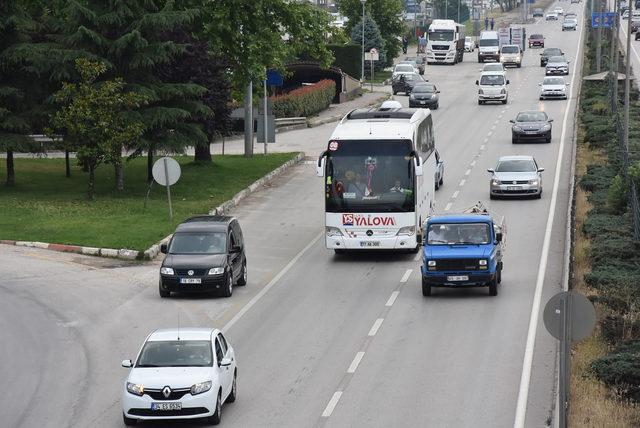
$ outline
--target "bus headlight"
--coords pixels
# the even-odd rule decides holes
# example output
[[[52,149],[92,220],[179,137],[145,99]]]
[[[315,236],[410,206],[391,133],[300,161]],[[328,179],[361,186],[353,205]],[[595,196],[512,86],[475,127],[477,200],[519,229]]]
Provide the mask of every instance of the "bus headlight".
[[[410,236],[414,234],[415,232],[415,227],[413,226],[407,226],[399,229],[398,233],[397,231],[397,236],[403,235]]]
[[[343,236],[343,235],[339,228],[336,227],[326,226],[325,230],[326,232],[326,236],[331,237],[336,237]]]

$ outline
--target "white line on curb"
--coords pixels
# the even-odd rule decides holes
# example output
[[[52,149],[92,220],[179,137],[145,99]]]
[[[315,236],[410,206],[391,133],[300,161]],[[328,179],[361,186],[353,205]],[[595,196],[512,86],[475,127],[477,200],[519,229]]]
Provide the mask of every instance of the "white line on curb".
[[[402,277],[400,281],[402,283],[406,283],[409,278],[411,275],[413,271],[413,269],[407,269],[407,270]]]
[[[377,318],[370,330],[368,334],[368,336],[375,336],[382,323],[385,320],[382,318]]]
[[[389,307],[393,305],[395,302],[399,294],[399,291],[394,291],[389,298],[385,305],[385,306]]]
[[[333,395],[322,414],[322,417],[330,417],[338,402],[342,394],[342,391],[336,391]]]
[[[360,351],[362,352],[357,352],[352,362],[347,371],[347,373],[355,373],[356,370],[361,361],[365,354],[365,352]]]

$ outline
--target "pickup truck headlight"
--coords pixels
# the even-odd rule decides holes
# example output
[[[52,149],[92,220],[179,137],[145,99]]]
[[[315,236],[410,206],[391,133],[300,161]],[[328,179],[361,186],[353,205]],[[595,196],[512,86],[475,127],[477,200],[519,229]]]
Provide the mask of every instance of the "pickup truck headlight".
[[[487,259],[480,259],[479,262],[479,269],[481,270],[485,270],[487,269],[487,265],[488,263]]]
[[[414,234],[415,232],[415,227],[413,226],[407,226],[399,229],[398,233],[397,231],[397,236],[403,235],[410,236]]]
[[[126,383],[126,388],[128,392],[134,395],[141,396],[144,394],[144,386],[142,385],[136,384],[129,382]]]
[[[208,275],[219,275],[224,273],[224,267],[214,267],[216,268],[212,268],[208,271]]]
[[[211,381],[205,381],[207,382],[203,382],[196,384],[195,384],[191,387],[190,391],[192,395],[197,395],[208,391],[211,389],[212,383]]]
[[[339,228],[336,227],[326,226],[325,232],[326,230],[326,236],[330,237],[334,237],[343,236],[343,235]]]
[[[172,268],[168,267],[161,267],[160,272],[161,274],[168,275],[174,275],[174,271]]]
[[[427,262],[427,266],[430,267],[435,267],[436,265],[436,261],[434,260],[430,260]]]

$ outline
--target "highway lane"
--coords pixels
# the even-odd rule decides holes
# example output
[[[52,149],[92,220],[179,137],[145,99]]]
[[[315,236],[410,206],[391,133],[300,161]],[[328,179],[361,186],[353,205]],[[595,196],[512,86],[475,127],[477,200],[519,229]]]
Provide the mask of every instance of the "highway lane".
[[[427,74],[442,90],[441,108],[434,112],[437,145],[447,165],[445,184],[438,194],[438,210],[464,208],[479,199],[487,201],[487,173],[483,171],[501,154],[532,152],[546,168],[545,195],[541,201],[491,201],[490,206],[508,217],[509,233],[503,285],[497,298],[489,298],[485,290],[442,290],[435,299],[424,299],[419,292],[419,264],[413,255],[374,254],[338,257],[324,249],[323,240],[315,240],[323,227],[321,180],[315,177],[313,165],[300,165],[271,188],[254,195],[234,211],[243,226],[247,240],[250,278],[248,288],[236,288],[233,298],[181,297],[161,301],[157,295],[157,263],[136,265],[29,249],[0,247],[3,296],[18,288],[22,294],[6,303],[17,310],[0,312],[0,323],[39,326],[47,337],[69,337],[73,347],[62,341],[29,340],[25,331],[6,337],[13,355],[25,352],[59,355],[51,364],[54,381],[45,383],[40,372],[30,372],[30,359],[13,357],[16,367],[0,367],[0,376],[7,378],[13,370],[27,374],[19,397],[35,396],[32,386],[41,383],[51,407],[30,407],[22,426],[120,426],[120,390],[126,371],[119,367],[119,361],[133,356],[147,333],[154,328],[177,325],[230,325],[227,335],[236,349],[240,368],[238,401],[222,410],[224,426],[423,426],[427,423],[448,426],[512,426],[537,265],[539,260],[558,145],[558,126],[565,101],[549,101],[542,104],[556,120],[553,144],[511,147],[508,120],[520,109],[537,108],[537,83],[543,74],[534,51],[528,50],[526,67],[510,70],[510,104],[477,106],[475,80],[481,67],[469,53],[462,65],[428,67]],[[552,399],[554,343],[538,331],[528,417],[534,427],[547,416]],[[545,296],[554,292],[560,279],[563,231],[556,226]],[[328,139],[332,126],[289,132],[290,137],[322,145]],[[539,28],[566,51],[575,51],[574,35],[563,37],[558,25],[541,23]],[[33,299],[54,317],[38,318],[28,306]],[[240,310],[268,284],[273,286],[246,313]],[[63,317],[57,333],[43,328],[52,323],[50,318]],[[562,204],[566,205],[566,194],[560,194],[557,218],[562,219]],[[89,379],[78,388],[68,385],[78,379]],[[50,417],[52,408],[58,409],[58,418]],[[332,401],[339,387],[343,395]],[[567,175],[560,176],[566,188]]]

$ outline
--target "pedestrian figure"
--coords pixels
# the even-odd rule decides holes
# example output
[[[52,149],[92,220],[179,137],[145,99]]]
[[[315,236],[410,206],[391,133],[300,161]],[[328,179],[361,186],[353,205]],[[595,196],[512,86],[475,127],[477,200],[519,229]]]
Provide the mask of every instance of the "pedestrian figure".
[[[406,54],[407,52],[408,42],[408,40],[405,34],[402,38],[403,53]]]
[[[489,21],[488,17],[485,17],[484,23],[485,25],[485,30],[488,30]]]
[[[492,16],[490,23],[491,30],[495,29],[494,28],[494,19]]]

